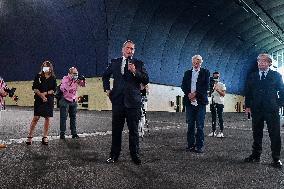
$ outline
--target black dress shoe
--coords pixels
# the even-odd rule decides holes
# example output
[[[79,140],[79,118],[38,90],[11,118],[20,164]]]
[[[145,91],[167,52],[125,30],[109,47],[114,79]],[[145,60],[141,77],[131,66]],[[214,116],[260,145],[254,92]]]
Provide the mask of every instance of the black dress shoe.
[[[65,135],[63,134],[61,134],[60,137],[60,139],[65,139]]]
[[[110,164],[113,163],[117,162],[118,160],[118,158],[113,157],[109,157],[106,161],[106,163]]]
[[[76,139],[81,138],[77,135],[79,134],[76,134],[72,135],[73,140],[74,139]]]
[[[31,145],[32,143],[32,138],[34,137],[26,137],[29,139],[26,141],[26,145]]]
[[[201,149],[195,149],[195,151],[193,152],[198,153],[203,153],[205,152]]]
[[[271,165],[276,168],[282,168],[282,162],[279,160],[275,160],[277,161],[273,161]]]
[[[41,142],[43,146],[44,145],[48,145],[47,137],[43,137]]]
[[[250,162],[248,163],[256,162],[260,162],[260,157],[256,157],[256,156],[251,155],[243,160],[245,161],[243,162]]]
[[[138,156],[134,156],[133,158],[132,156],[132,162],[133,160],[134,164],[139,165],[141,164],[141,160]]]

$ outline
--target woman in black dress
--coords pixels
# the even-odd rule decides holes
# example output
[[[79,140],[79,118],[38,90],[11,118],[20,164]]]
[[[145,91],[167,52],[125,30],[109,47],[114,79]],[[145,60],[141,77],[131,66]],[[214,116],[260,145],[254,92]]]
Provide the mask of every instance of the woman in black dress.
[[[41,67],[41,71],[36,76],[33,83],[32,89],[33,89],[35,94],[34,97],[34,116],[30,125],[30,127],[28,137],[26,144],[30,146],[32,142],[32,138],[34,130],[40,117],[44,117],[45,118],[42,142],[43,145],[48,145],[48,138],[47,140],[48,131],[50,123],[50,117],[53,117],[54,98],[54,94],[56,87],[56,79],[55,77],[52,63],[49,61],[44,61]]]

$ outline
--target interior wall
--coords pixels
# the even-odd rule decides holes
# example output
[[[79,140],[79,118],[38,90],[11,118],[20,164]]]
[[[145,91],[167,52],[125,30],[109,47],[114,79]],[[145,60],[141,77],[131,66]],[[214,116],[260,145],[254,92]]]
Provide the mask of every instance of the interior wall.
[[[148,97],[148,111],[161,111],[176,112],[177,104],[176,97],[179,96],[183,97],[183,93],[180,87],[169,86],[150,83],[149,85],[150,91]],[[78,96],[88,95],[89,99],[88,106],[87,110],[99,110],[97,111],[106,110],[111,110],[111,105],[110,101],[106,95],[103,90],[101,77],[94,78],[86,78],[87,86],[83,88],[79,88]],[[17,104],[10,98],[6,97],[6,104],[8,105],[29,106],[33,106],[33,100],[34,102],[32,87],[32,81],[19,81],[15,82],[7,82],[8,86],[17,88],[15,95],[19,96],[19,100]],[[237,110],[242,111],[242,107],[244,104],[244,100],[243,96],[231,94],[226,94],[225,99],[225,103],[224,112],[237,112]],[[79,109],[87,109],[83,108],[79,103]],[[207,107],[207,112],[209,112],[209,104]],[[59,80],[56,82],[59,84]]]

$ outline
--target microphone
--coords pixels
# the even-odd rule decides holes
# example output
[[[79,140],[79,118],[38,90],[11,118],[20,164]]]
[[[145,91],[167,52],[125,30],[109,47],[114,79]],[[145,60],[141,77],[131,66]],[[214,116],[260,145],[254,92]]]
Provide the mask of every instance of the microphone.
[[[128,56],[127,59],[128,64],[132,64],[132,56]]]

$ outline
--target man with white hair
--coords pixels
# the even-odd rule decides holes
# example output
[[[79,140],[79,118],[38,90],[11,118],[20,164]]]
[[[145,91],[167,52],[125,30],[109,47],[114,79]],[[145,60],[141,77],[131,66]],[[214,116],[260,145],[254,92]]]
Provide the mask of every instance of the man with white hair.
[[[249,157],[245,158],[245,162],[259,162],[262,151],[262,141],[263,135],[264,121],[266,122],[271,143],[272,158],[273,158],[272,166],[278,168],[282,168],[282,163],[280,160],[281,143],[280,130],[280,122],[279,109],[284,103],[284,89],[283,85],[282,76],[277,72],[270,69],[269,68],[272,63],[272,59],[269,54],[259,54],[257,58],[258,68],[256,72],[251,73],[247,80],[247,84],[245,92],[245,104],[247,113],[251,113],[252,117],[253,142],[252,149],[252,153]]]
[[[192,68],[186,71],[184,75],[181,87],[184,93],[184,101],[186,108],[186,119],[188,124],[187,139],[188,145],[186,149],[187,151],[199,153],[203,153],[204,139],[204,123],[206,111],[206,106],[208,103],[208,99],[207,92],[209,88],[209,80],[210,74],[208,70],[201,67],[203,61],[201,55],[196,55],[192,57]],[[197,131],[195,133],[195,126]]]

